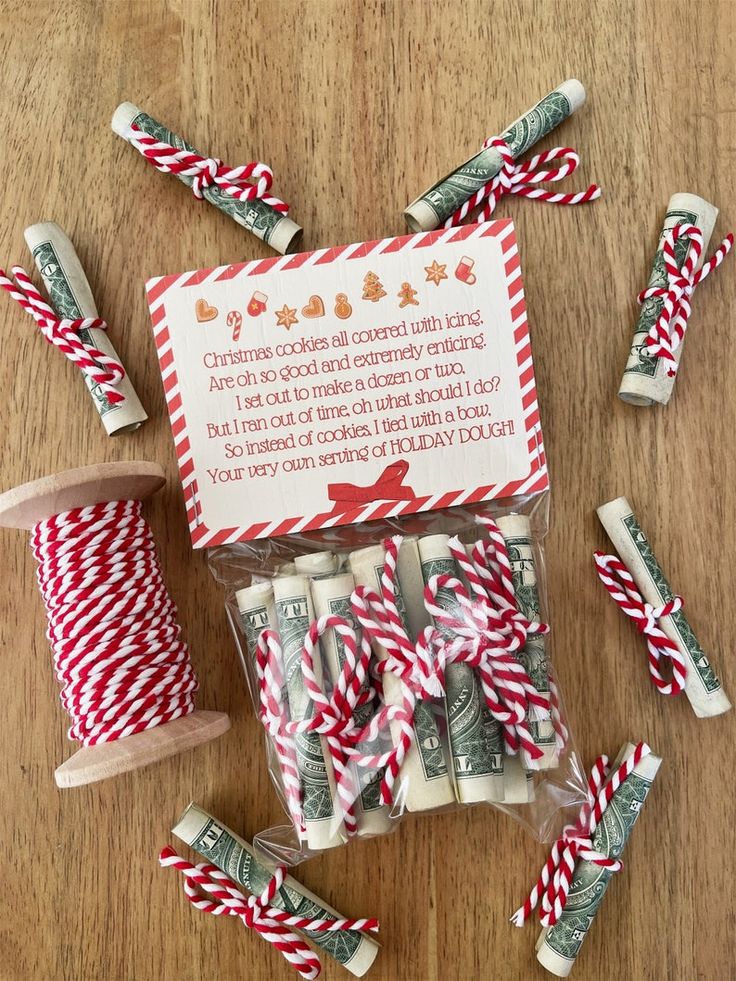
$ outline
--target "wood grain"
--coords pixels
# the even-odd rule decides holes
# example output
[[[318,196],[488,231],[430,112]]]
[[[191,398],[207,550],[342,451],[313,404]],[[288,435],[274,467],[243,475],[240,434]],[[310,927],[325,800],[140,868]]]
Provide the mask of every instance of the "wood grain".
[[[0,2],[0,45],[3,67],[3,187],[0,259],[30,265],[22,230],[30,223],[53,218],[74,241],[111,335],[151,418],[137,433],[108,440],[73,367],[43,343],[26,317],[4,300],[0,395],[3,489],[66,467],[122,459],[158,460],[171,480],[146,508],[202,683],[199,705],[229,712],[234,730],[205,748],[102,784],[63,792],[54,788],[53,768],[73,751],[66,741],[25,532],[1,531],[3,744],[0,753],[5,909],[0,921],[0,976],[16,979],[267,979],[296,977],[279,955],[240,926],[195,913],[155,857],[180,811],[192,797],[248,837],[283,817],[263,767],[263,747],[205,555],[191,553],[143,289],[145,277],[268,254],[263,246],[210,206],[198,205],[178,182],[150,172],[108,126],[116,104],[129,98],[232,165],[261,157],[275,167],[275,192],[291,203],[307,248],[402,233],[401,211],[409,200],[545,91],[572,74],[584,81],[590,100],[559,135],[584,157],[570,187],[597,180],[606,191],[600,203],[576,210],[506,199],[498,211],[517,221],[553,487],[554,521],[547,543],[555,657],[579,748],[586,762],[632,738],[647,738],[666,762],[574,972],[577,979],[718,979],[736,976],[733,903],[734,715],[697,722],[685,700],[665,701],[648,685],[642,640],[609,601],[592,573],[591,551],[606,542],[593,507],[622,493],[631,500],[727,685],[736,693],[732,624],[736,403],[736,339],[731,314],[733,258],[698,293],[677,392],[666,409],[633,409],[615,398],[636,312],[635,294],[645,284],[666,201],[676,189],[698,193],[720,206],[719,237],[736,223],[734,114],[736,9],[730,2],[402,2],[18,3]],[[384,947],[371,974],[375,981],[543,978],[534,958],[535,927],[515,931],[507,922],[540,867],[544,851],[504,816],[480,808],[406,822],[386,840],[357,843],[298,869],[303,882],[348,915],[378,914]],[[327,962],[325,979],[347,976]]]

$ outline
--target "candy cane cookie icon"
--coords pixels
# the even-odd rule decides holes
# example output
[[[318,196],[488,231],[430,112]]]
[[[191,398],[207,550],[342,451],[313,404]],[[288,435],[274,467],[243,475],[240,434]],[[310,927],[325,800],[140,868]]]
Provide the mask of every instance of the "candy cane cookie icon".
[[[226,321],[228,327],[232,328],[232,338],[233,342],[237,342],[240,336],[243,318],[241,313],[238,311],[230,311],[227,316]]]

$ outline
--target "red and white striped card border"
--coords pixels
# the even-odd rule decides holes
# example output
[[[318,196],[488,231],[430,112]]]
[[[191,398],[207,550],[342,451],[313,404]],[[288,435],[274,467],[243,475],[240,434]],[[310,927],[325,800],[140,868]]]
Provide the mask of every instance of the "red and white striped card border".
[[[179,466],[192,542],[195,549],[260,538],[277,536],[520,495],[531,495],[542,492],[549,484],[541,427],[519,255],[513,223],[509,218],[485,223],[329,248],[306,253],[273,257],[221,267],[149,279],[146,286],[154,334]],[[283,520],[217,529],[207,528],[199,514],[195,468],[166,315],[165,300],[167,292],[173,288],[199,287],[203,284],[263,274],[273,270],[284,271],[365,257],[370,254],[385,254],[484,237],[499,238],[502,249],[518,367],[530,465],[528,476],[504,485],[489,485],[449,491],[440,495],[418,497],[410,501],[374,501],[341,514],[330,512],[296,516]]]

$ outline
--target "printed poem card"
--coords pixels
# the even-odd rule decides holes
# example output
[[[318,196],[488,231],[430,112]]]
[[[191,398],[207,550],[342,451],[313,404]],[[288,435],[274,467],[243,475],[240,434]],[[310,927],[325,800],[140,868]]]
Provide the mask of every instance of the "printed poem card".
[[[504,220],[151,279],[146,286],[194,546],[203,547],[539,491],[548,486],[517,244],[512,221]]]

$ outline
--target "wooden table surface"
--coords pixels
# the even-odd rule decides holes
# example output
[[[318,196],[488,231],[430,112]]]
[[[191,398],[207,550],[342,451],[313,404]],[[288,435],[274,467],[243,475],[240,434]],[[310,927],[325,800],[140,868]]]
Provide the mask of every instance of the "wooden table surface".
[[[734,714],[698,722],[685,699],[661,699],[647,680],[643,640],[609,601],[592,573],[591,551],[607,544],[593,507],[622,493],[629,496],[727,687],[736,694],[732,609],[735,547],[736,344],[731,313],[736,271],[733,258],[699,292],[676,394],[667,408],[635,409],[618,401],[616,392],[666,203],[674,190],[697,192],[721,208],[716,238],[736,225],[734,110],[736,8],[729,2],[335,2],[1,2],[3,182],[0,261],[30,266],[22,230],[36,220],[55,219],[75,242],[116,346],[151,416],[139,433],[108,440],[72,366],[44,343],[20,309],[1,298],[4,354],[0,364],[2,483],[6,488],[58,470],[101,461],[147,459],[162,463],[170,481],[147,510],[201,681],[199,705],[230,712],[233,731],[207,747],[120,778],[78,790],[57,791],[52,770],[70,754],[25,532],[3,531],[0,684],[3,694],[0,833],[5,845],[0,977],[17,979],[285,979],[297,977],[275,951],[232,920],[221,922],[190,909],[172,873],[159,872],[156,857],[183,805],[195,799],[248,838],[283,816],[264,769],[263,744],[224,617],[222,595],[200,553],[192,554],[143,288],[145,277],[271,254],[256,240],[210,206],[198,205],[177,181],[154,174],[109,129],[113,110],[123,99],[137,102],[203,148],[234,164],[261,157],[274,167],[276,192],[291,203],[307,249],[403,233],[403,205],[562,79],[576,75],[588,90],[588,103],[542,146],[563,142],[580,150],[583,165],[567,186],[603,185],[603,200],[576,210],[506,198],[496,212],[517,222],[553,490],[553,524],[547,542],[554,652],[579,750],[586,764],[628,739],[646,738],[665,759],[659,778],[575,969],[576,979],[722,979],[734,977]],[[383,949],[370,975],[374,981],[543,978],[534,956],[535,925],[517,931],[507,921],[537,874],[546,851],[503,815],[480,808],[405,821],[392,837],[352,845],[301,866],[297,876],[346,914],[380,916]],[[348,977],[330,961],[325,979]]]

